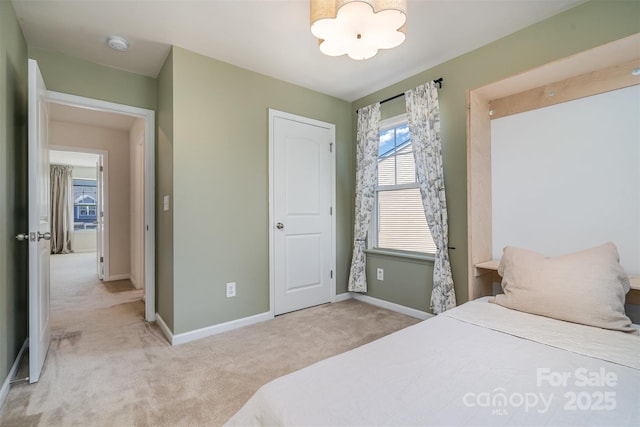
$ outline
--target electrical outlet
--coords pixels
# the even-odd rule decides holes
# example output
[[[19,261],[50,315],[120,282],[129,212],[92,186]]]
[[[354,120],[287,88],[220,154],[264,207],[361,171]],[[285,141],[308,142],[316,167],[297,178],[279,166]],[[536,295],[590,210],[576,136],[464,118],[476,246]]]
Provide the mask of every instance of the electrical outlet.
[[[377,280],[382,281],[384,280],[384,269],[381,268],[377,268]]]
[[[228,298],[237,296],[236,295],[236,282],[226,283],[226,297]]]

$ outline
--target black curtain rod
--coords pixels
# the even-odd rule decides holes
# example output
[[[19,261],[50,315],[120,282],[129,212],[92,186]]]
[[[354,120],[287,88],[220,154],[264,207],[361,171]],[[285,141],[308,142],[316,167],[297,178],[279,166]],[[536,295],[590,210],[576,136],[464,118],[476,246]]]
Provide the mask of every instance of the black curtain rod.
[[[380,104],[382,104],[398,98],[405,95],[405,93],[401,93],[396,95],[380,101]],[[443,88],[442,87],[443,81],[443,77],[439,78],[432,81],[436,84],[437,84],[439,89]]]
[[[401,93],[399,94],[398,94],[389,98],[380,101],[380,104],[382,104],[398,98],[405,95],[405,93]],[[432,81],[436,84],[437,84],[439,89],[443,88],[442,87],[443,81],[443,77],[439,78]]]

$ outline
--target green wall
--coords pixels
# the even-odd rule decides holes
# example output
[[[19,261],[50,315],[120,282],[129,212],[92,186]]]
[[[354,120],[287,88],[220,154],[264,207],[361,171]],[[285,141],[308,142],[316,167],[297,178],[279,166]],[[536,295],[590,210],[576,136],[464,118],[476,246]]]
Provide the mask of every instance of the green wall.
[[[439,92],[440,98],[444,168],[449,220],[449,244],[457,249],[449,251],[458,304],[468,300],[467,267],[466,145],[466,95],[467,91],[552,61],[640,32],[640,1],[618,1],[593,1],[574,8],[478,49],[425,71],[391,86],[355,101],[352,106],[352,114],[355,120],[355,111],[359,108],[400,93],[436,78],[444,77],[444,86]],[[387,256],[369,255],[367,271],[371,287],[368,295],[421,310],[428,310],[432,281],[431,277],[432,263],[423,262],[421,267],[416,262]],[[381,110],[383,117],[398,114],[397,105],[382,104]],[[378,266],[385,269],[385,282],[378,282],[375,278],[375,270]],[[423,295],[425,285],[427,300],[413,299],[417,295]]]
[[[268,109],[272,108],[336,124],[337,172],[337,293],[345,292],[351,247],[352,210],[354,165],[352,139],[351,104],[347,102],[174,47],[172,64],[173,88],[173,254],[174,333],[180,333],[269,311],[268,192]],[[225,282],[237,282],[237,297],[229,299],[225,297]]]
[[[64,93],[153,110],[156,110],[156,79],[149,77],[97,64],[60,53],[34,48],[29,48],[29,57],[38,61],[47,89]]]
[[[158,313],[169,328],[173,331],[174,325],[174,300],[173,277],[174,272],[173,239],[173,162],[173,48],[158,75],[157,84],[158,103],[157,118],[158,126],[156,160],[156,287]],[[163,210],[163,195],[170,195],[170,208],[167,212]]]
[[[27,277],[28,243],[24,242],[17,242],[14,237],[17,233],[27,231],[27,129],[26,125],[27,111],[27,47],[12,6],[9,1],[0,1],[0,99],[3,103],[0,107],[0,385],[4,382],[17,355],[27,336],[28,322],[28,300]]]

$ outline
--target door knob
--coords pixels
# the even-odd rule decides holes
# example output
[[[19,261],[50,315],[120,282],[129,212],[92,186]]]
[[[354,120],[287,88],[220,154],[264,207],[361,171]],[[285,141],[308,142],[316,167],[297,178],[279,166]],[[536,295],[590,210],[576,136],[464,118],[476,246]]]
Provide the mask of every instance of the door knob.
[[[34,241],[36,240],[36,233],[21,233],[15,236],[16,240],[21,241],[29,240]],[[51,238],[51,232],[47,232],[43,233],[39,232],[37,234],[37,239],[38,241],[42,239],[46,240],[50,240]]]
[[[282,229],[284,228],[284,224],[280,222],[279,221],[276,225],[276,228],[281,230]]]

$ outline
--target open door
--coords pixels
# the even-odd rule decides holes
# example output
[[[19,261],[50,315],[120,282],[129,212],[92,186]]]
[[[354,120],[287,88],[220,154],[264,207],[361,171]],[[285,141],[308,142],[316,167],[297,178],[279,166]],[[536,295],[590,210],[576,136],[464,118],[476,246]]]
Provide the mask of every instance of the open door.
[[[103,156],[100,154],[96,169],[96,194],[97,198],[96,203],[96,233],[97,251],[96,249],[97,257],[97,272],[99,280],[104,280],[105,271],[104,252],[104,177],[104,169]]]
[[[33,383],[38,381],[47,353],[51,338],[50,319],[50,228],[50,189],[48,131],[48,112],[46,100],[46,88],[36,61],[28,60],[28,171],[29,231],[28,235],[29,245],[29,382]]]

